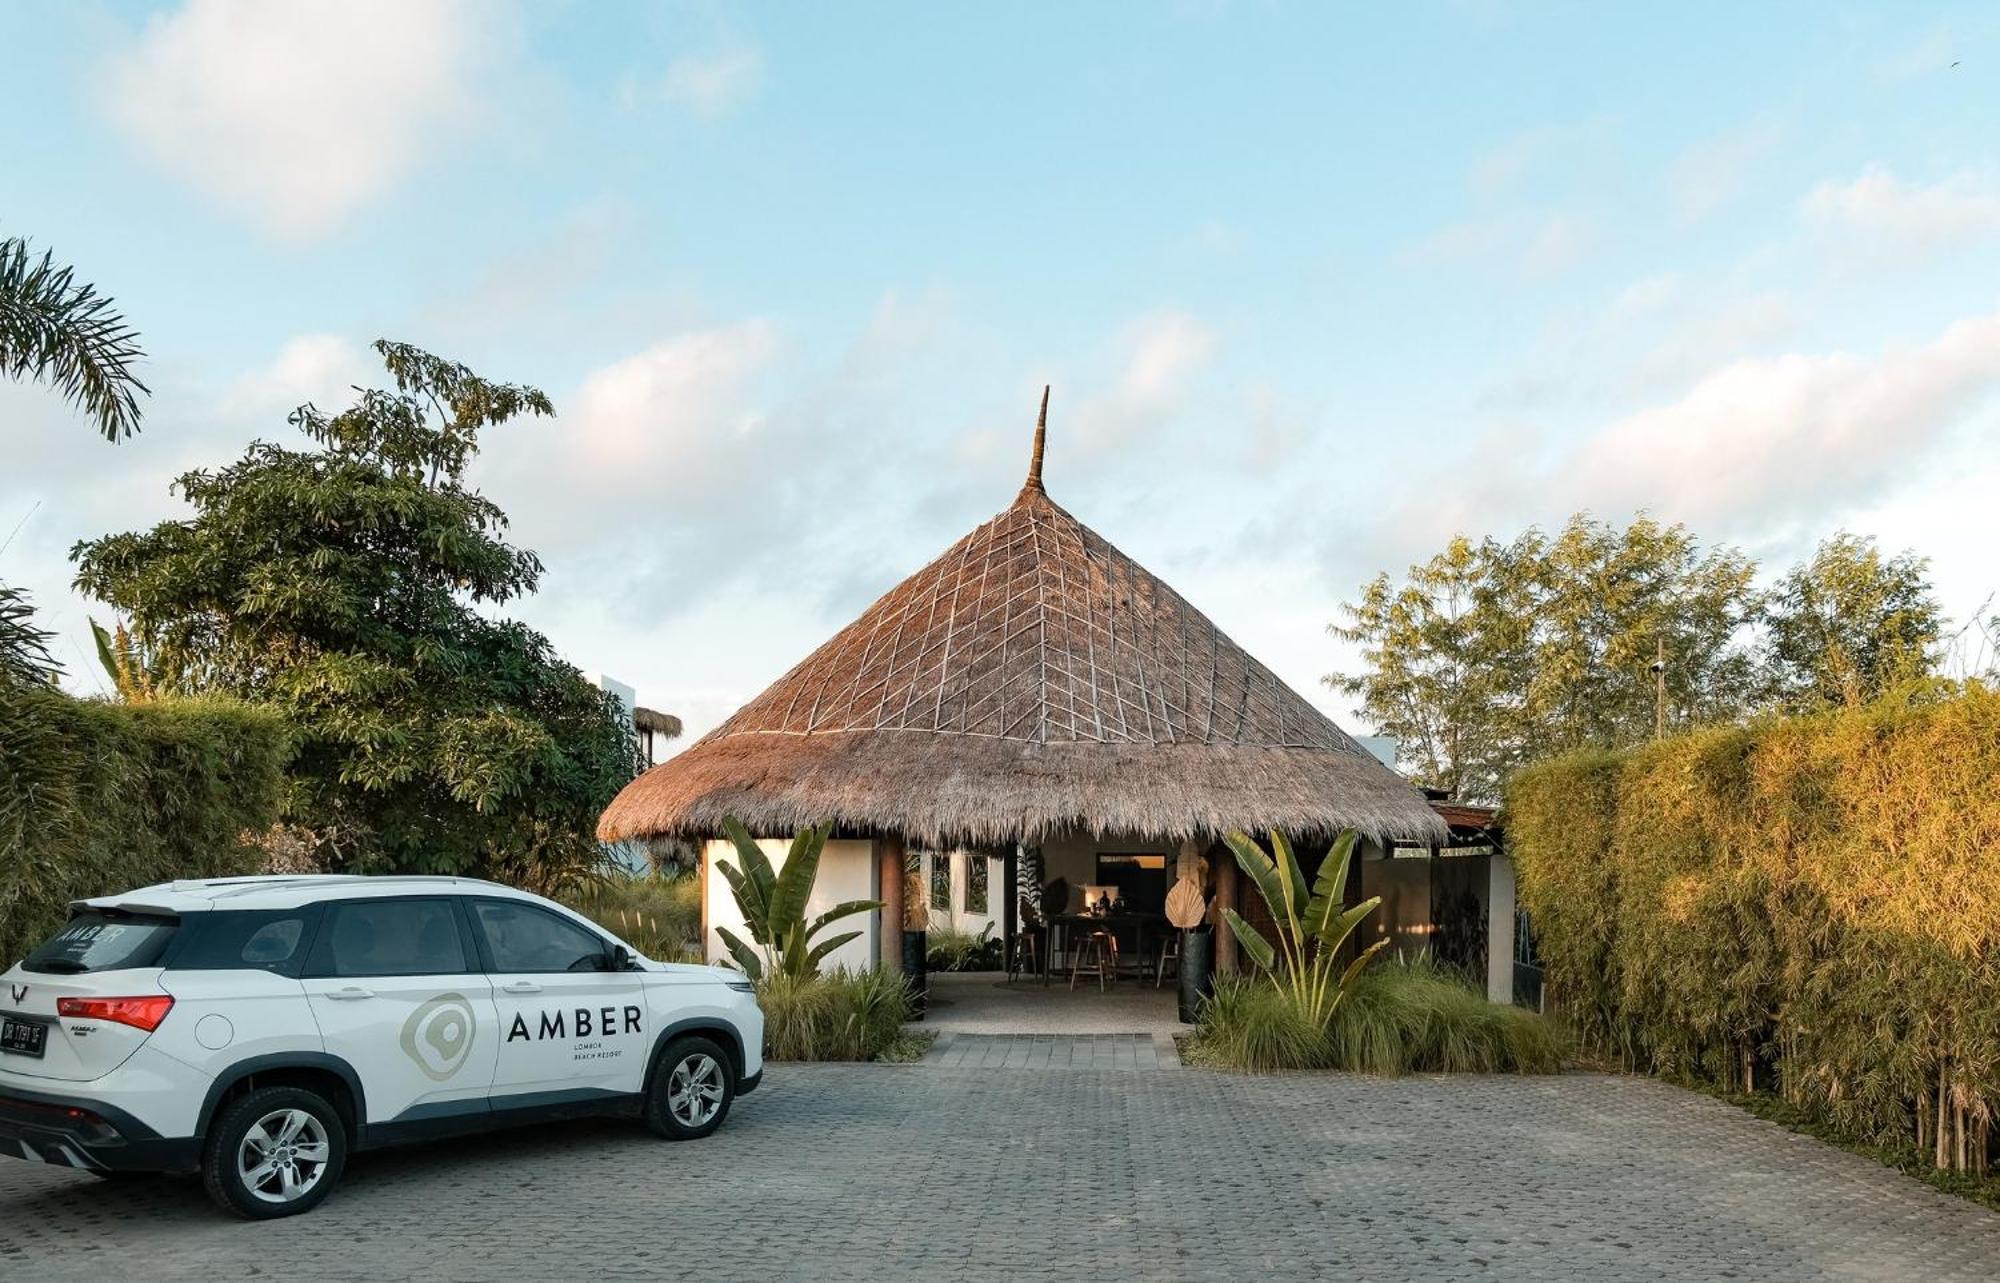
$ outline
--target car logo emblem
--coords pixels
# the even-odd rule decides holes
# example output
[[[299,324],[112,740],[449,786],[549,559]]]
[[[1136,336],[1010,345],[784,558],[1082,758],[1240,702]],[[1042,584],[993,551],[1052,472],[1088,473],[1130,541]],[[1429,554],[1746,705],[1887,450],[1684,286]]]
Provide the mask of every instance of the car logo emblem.
[[[25,1001],[30,986],[23,984],[10,984],[10,988],[12,999],[16,1004]]]
[[[468,1001],[459,993],[446,993],[429,999],[414,1010],[403,1026],[400,1039],[401,1048],[425,1075],[436,1081],[445,1081],[456,1075],[467,1060],[474,1041],[474,1012]]]

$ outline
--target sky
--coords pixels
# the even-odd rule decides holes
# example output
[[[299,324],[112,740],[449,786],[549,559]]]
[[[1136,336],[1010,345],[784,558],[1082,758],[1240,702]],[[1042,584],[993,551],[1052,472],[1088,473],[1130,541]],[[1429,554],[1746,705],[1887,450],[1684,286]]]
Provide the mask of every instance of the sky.
[[[1939,598],[1961,622],[2000,586],[2000,11],[1991,5],[1234,3],[758,6],[423,0],[141,4],[0,0],[0,111],[14,123],[0,170],[0,235],[28,235],[115,298],[146,344],[144,432],[112,446],[45,387],[0,384],[0,578],[32,591],[77,692],[99,689],[86,620],[111,614],[69,590],[74,542],[184,515],[172,478],[234,460],[253,437],[300,444],[284,416],[302,401],[338,409],[383,375],[367,344],[398,338],[550,394],[559,415],[491,431],[471,475],[548,567],[538,594],[510,605],[581,669],[611,673],[700,734],[1013,496],[1025,471],[1040,388],[1053,384],[1046,475],[1050,495],[1173,586],[1347,728],[1370,730],[1320,678],[1357,661],[1325,628],[1366,580],[1432,555],[1455,533],[1507,537],[1582,510],[1619,522],[1642,510],[1753,554],[1774,575],[1842,528],[1928,557]]]

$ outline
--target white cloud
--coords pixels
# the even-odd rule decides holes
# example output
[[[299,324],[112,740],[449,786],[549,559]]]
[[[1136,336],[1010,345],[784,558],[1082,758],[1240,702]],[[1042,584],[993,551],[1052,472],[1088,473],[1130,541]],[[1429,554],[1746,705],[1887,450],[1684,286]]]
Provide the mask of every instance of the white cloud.
[[[1613,513],[1645,508],[1713,534],[1769,529],[1797,516],[1820,516],[1836,505],[1879,493],[1902,480],[1930,449],[2000,386],[2000,312],[1963,319],[1926,345],[1866,359],[1847,354],[1797,354],[1733,362],[1705,376],[1680,399],[1615,421],[1593,436],[1559,468],[1550,489],[1571,504]]]
[[[321,238],[406,175],[446,130],[465,124],[473,112],[473,85],[496,11],[461,0],[190,0],[182,9],[150,19],[142,36],[112,59],[103,79],[104,105],[110,118],[163,169],[250,220],[281,241],[300,242]]]
[[[1405,254],[1411,261],[1436,265],[1453,265],[1472,262],[1524,281],[1539,281],[1558,276],[1581,261],[1596,246],[1597,226],[1589,217],[1575,213],[1559,212],[1533,217],[1517,216],[1473,219],[1446,227],[1419,242]]]
[[[575,461],[608,487],[657,485],[663,477],[672,477],[677,486],[710,483],[749,445],[761,419],[749,390],[775,351],[776,331],[767,321],[757,319],[669,338],[590,374],[577,392],[562,439]]]
[[[353,387],[374,382],[381,372],[372,354],[345,338],[327,333],[293,337],[266,365],[237,377],[223,390],[217,402],[221,412],[230,418],[248,420],[279,418],[307,402],[334,413],[345,409],[354,399]]]
[[[1714,137],[1685,150],[1671,166],[1667,187],[1678,218],[1692,223],[1714,214],[1738,198],[1758,163],[1781,143],[1784,131],[1772,124],[1759,123]]]
[[[672,60],[656,89],[658,97],[703,116],[718,117],[743,106],[761,90],[766,72],[761,52],[754,47],[737,43],[703,55],[684,55]],[[627,81],[624,92],[627,107],[639,106],[649,95],[637,81]]]
[[[1850,182],[1822,182],[1804,197],[1800,207],[1808,219],[1837,231],[1867,235],[1888,248],[1915,254],[1934,252],[2000,234],[2000,190],[1969,173],[1959,173],[1930,184],[1909,183],[1881,166],[1871,166]]]
[[[1574,170],[1587,168],[1614,137],[1616,130],[1614,120],[1603,116],[1539,126],[1517,133],[1476,158],[1469,170],[1466,182],[1475,194],[1490,197],[1512,189],[1537,170]]]
[[[1117,372],[1107,390],[1085,399],[1076,412],[1076,436],[1088,451],[1103,451],[1165,423],[1181,411],[1190,383],[1211,358],[1218,342],[1213,331],[1188,312],[1169,309],[1147,314],[1126,327],[1116,344]]]

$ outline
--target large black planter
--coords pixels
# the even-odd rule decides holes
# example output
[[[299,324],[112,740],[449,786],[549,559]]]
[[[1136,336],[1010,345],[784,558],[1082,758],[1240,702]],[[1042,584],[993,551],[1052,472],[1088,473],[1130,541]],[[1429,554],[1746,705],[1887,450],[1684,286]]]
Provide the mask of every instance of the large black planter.
[[[902,934],[902,971],[912,994],[912,1019],[923,1020],[927,1005],[927,936],[923,930],[905,930]]]
[[[1178,969],[1178,1018],[1185,1023],[1196,1023],[1200,1007],[1213,991],[1213,953],[1214,935],[1212,927],[1203,926],[1180,932],[1180,955]]]

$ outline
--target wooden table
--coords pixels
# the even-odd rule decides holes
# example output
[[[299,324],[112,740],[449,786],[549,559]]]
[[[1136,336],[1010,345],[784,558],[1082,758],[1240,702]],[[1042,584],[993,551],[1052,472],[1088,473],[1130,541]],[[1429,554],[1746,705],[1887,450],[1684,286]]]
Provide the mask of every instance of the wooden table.
[[[1106,914],[1070,913],[1053,915],[1049,920],[1048,957],[1044,960],[1043,977],[1045,986],[1056,969],[1053,961],[1060,953],[1066,972],[1074,966],[1074,951],[1071,947],[1072,938],[1087,938],[1091,932],[1102,930],[1110,932],[1119,941],[1120,975],[1129,965],[1136,976],[1143,978],[1148,964],[1147,942],[1166,922],[1163,914],[1139,911]],[[1128,950],[1125,944],[1129,937],[1131,946]]]

